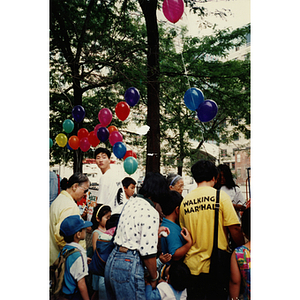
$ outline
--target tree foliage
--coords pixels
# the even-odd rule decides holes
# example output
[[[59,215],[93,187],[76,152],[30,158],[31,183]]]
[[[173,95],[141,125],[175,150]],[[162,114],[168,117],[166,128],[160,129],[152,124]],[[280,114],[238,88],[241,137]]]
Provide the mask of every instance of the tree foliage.
[[[72,106],[83,105],[86,110],[86,117],[83,123],[78,124],[71,135],[76,134],[79,128],[84,127],[91,131],[98,122],[98,111],[105,106],[112,110],[118,102],[122,100],[125,90],[132,85],[140,90],[141,96],[139,107],[130,110],[141,109],[147,118],[136,119],[136,121],[150,123],[153,132],[147,135],[148,151],[159,152],[154,163],[160,165],[160,153],[172,153],[178,167],[182,167],[184,158],[194,156],[195,149],[191,149],[190,138],[199,142],[199,146],[205,140],[212,139],[225,142],[233,138],[224,131],[224,119],[234,124],[236,118],[249,120],[250,102],[250,61],[220,61],[219,58],[225,57],[229,49],[245,42],[245,34],[249,32],[249,27],[233,31],[223,30],[210,37],[198,38],[187,37],[184,29],[179,33],[173,28],[168,29],[157,26],[156,9],[162,2],[118,0],[106,1],[88,1],[78,0],[70,1],[50,0],[50,137],[54,138],[62,129],[63,120],[71,117]],[[206,124],[200,123],[196,118],[195,113],[188,110],[183,103],[183,95],[190,85],[202,89],[206,99],[213,99],[218,103],[219,111],[216,119]],[[83,155],[80,150],[71,152],[65,148],[52,147],[50,152],[53,163],[74,160],[74,171],[80,167]],[[207,13],[191,1],[185,1],[187,5],[203,16]],[[175,50],[174,39],[179,37],[184,43],[181,51]],[[119,128],[126,127],[126,123],[121,122],[114,118],[112,124]],[[236,129],[246,133],[246,127],[240,124]],[[143,143],[144,140],[137,142],[133,136],[128,143]],[[147,165],[154,165],[147,155]],[[142,7],[142,14],[138,12],[137,5]],[[206,56],[218,58],[216,60],[208,60]],[[156,145],[149,146],[150,139]],[[163,154],[163,162],[169,162]],[[163,151],[160,151],[160,144],[164,145]]]

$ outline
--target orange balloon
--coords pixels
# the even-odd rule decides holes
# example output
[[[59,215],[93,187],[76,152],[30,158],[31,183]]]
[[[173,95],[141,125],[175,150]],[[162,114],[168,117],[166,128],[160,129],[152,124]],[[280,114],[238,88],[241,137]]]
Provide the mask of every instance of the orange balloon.
[[[74,135],[70,137],[69,140],[69,145],[73,150],[77,150],[79,148],[80,142],[79,138],[76,136]]]
[[[116,131],[118,131],[118,129],[116,128],[117,127],[112,125],[108,127],[109,134],[111,134],[111,132]]]

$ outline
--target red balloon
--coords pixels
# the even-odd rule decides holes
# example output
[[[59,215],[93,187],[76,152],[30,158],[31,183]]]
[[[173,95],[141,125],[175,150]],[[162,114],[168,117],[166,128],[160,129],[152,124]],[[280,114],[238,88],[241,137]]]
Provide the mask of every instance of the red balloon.
[[[110,134],[114,131],[118,131],[117,127],[112,125],[108,127],[108,130]]]
[[[88,151],[90,148],[90,144],[87,137],[85,137],[81,139],[80,142],[80,149],[84,152]]]
[[[98,138],[95,135],[94,131],[91,131],[88,135],[88,140],[92,147],[96,147],[100,142]]]
[[[77,135],[80,140],[86,137],[86,138],[88,137],[88,133],[89,133],[87,129],[83,128],[82,128],[78,130]]]
[[[123,141],[123,137],[122,134],[118,131],[113,131],[109,136],[109,141],[112,146],[117,142],[121,142]]]
[[[77,150],[78,149],[80,145],[80,141],[78,137],[74,135],[70,137],[68,143],[69,141],[69,145],[73,150]]]
[[[127,150],[123,158],[124,160],[128,157],[133,157],[137,159],[137,157],[136,153],[132,150]]]
[[[117,117],[122,121],[126,120],[126,119],[128,116],[130,112],[130,108],[128,104],[124,101],[119,102],[116,106],[115,109],[115,110]]]
[[[183,0],[164,0],[162,8],[165,16],[170,22],[175,23],[180,19],[184,11],[184,5]]]

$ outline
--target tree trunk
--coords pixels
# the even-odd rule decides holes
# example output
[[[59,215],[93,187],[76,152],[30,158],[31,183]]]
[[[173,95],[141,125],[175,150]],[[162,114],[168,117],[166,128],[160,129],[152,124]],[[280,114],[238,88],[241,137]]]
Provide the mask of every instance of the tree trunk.
[[[74,101],[74,106],[78,105],[82,105],[82,96],[83,92],[81,87],[80,86],[79,73],[78,69],[80,68],[75,66],[72,68],[73,78]],[[80,148],[78,148],[75,152],[74,150],[74,155],[73,172],[81,172],[82,174],[82,166],[83,154]],[[78,123],[74,121],[74,134],[78,135],[77,134],[78,130],[83,127],[82,126],[83,122]],[[76,64],[75,62],[74,65]]]
[[[152,1],[138,0],[145,18],[147,31],[148,43],[147,66],[147,92],[148,104],[147,123],[150,129],[147,135],[147,147],[146,168],[146,172],[160,172],[160,128],[159,123],[160,119],[159,112],[159,83],[158,79],[159,75],[159,36],[156,12],[157,8],[157,0]]]

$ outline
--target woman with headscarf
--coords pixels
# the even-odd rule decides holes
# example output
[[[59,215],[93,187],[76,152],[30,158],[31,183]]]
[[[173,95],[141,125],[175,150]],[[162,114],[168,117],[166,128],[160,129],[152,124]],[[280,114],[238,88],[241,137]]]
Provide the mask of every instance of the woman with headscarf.
[[[183,190],[184,186],[184,182],[182,177],[180,175],[172,173],[170,173],[167,177],[167,182],[170,190],[174,190],[178,192],[178,193],[182,195]]]

